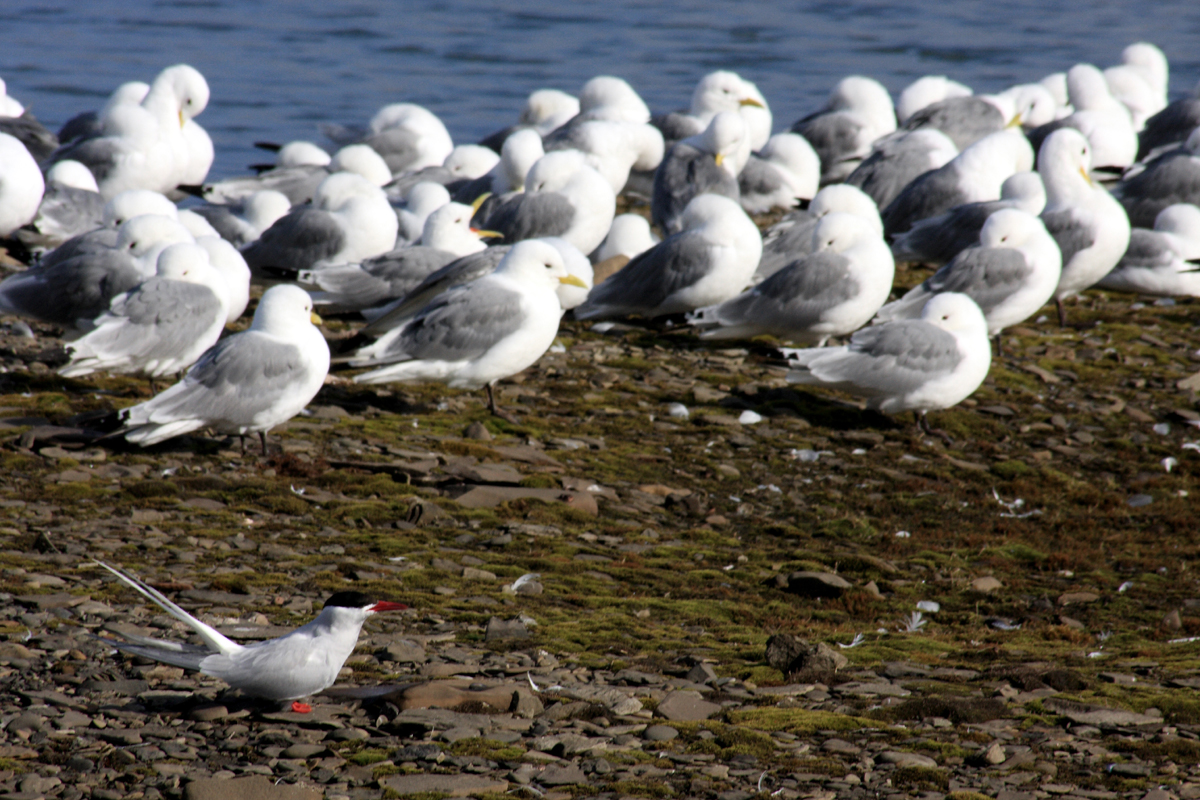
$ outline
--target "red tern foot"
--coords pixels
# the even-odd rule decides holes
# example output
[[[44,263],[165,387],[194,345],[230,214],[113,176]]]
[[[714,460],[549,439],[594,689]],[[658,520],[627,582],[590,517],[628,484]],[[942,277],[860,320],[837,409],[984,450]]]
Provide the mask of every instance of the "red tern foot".
[[[291,705],[291,710],[296,713],[303,714],[307,714],[312,712],[312,708],[309,704],[297,701],[294,701]]]

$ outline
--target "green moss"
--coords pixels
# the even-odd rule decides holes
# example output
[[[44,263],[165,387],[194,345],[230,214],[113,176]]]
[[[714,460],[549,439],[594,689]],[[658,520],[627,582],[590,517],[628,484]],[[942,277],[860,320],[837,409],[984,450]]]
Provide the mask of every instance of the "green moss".
[[[524,747],[516,745],[503,743],[485,738],[472,738],[456,741],[444,750],[447,754],[459,756],[477,756],[496,761],[508,761],[519,760],[526,751]]]
[[[949,773],[945,770],[927,767],[911,766],[900,766],[892,773],[891,778],[893,785],[897,787],[910,788],[920,791],[934,791],[947,792],[949,783]]]
[[[173,497],[178,495],[178,487],[169,481],[159,480],[144,480],[124,486],[124,492],[135,498]]]
[[[637,797],[660,798],[673,796],[675,793],[673,788],[665,782],[641,781],[617,781],[608,786],[609,790],[615,792],[619,795],[628,795]]]
[[[730,722],[736,725],[747,725],[757,729],[771,732],[784,731],[799,735],[810,735],[819,730],[848,731],[879,727],[878,723],[868,719],[825,711],[813,711],[795,708],[775,708],[742,709],[730,712],[729,717]]]
[[[1018,460],[1011,460],[993,464],[990,469],[994,474],[1006,480],[1011,480],[1028,474],[1033,471],[1025,462]]]
[[[365,766],[386,760],[389,756],[389,751],[376,748],[365,748],[346,757],[347,761],[360,766]]]

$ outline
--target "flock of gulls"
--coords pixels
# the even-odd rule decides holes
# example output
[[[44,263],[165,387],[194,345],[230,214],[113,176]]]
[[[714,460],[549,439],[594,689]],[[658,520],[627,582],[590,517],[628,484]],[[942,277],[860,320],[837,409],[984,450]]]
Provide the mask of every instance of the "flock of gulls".
[[[844,389],[886,414],[913,410],[926,431],[925,412],[955,406],[985,380],[1000,333],[1054,302],[1065,326],[1068,299],[1095,286],[1156,296],[1200,295],[1200,92],[1168,103],[1168,62],[1157,46],[1137,42],[1106,70],[1086,64],[987,96],[943,76],[923,76],[894,98],[874,79],[852,75],[836,84],[825,106],[776,134],[768,102],[752,83],[729,71],[713,72],[698,81],[688,109],[654,116],[629,82],[609,75],[590,79],[576,96],[550,88],[531,93],[513,125],[476,144],[456,145],[437,116],[412,103],[386,105],[365,125],[322,125],[323,142],[258,143],[275,157],[245,177],[206,183],[214,145],[196,118],[210,101],[206,79],[187,64],[166,68],[151,82],[120,85],[102,108],[74,116],[54,135],[0,87],[0,238],[31,264],[0,282],[0,311],[62,327],[70,356],[60,374],[77,378],[98,371],[182,380],[120,415],[120,435],[145,446],[203,428],[241,436],[265,433],[302,410],[325,382],[332,361],[357,369],[355,383],[432,382],[487,391],[490,410],[499,415],[491,386],[533,364],[554,342],[564,312],[584,321],[663,318],[711,341],[771,336],[801,348],[785,350],[792,382]],[[366,325],[331,352],[316,312],[361,315]],[[890,301],[897,262],[937,268],[922,284]],[[252,284],[265,288],[247,331],[225,333],[250,303]],[[787,213],[763,235],[750,216],[777,209]],[[618,199],[649,214],[616,214]]]

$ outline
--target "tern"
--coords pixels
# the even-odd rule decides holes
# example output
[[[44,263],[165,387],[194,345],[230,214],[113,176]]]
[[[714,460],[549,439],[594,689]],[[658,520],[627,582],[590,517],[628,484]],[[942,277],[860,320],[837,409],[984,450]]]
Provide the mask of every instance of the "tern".
[[[242,646],[191,615],[160,592],[136,578],[97,560],[97,565],[112,573],[120,581],[152,601],[169,614],[189,626],[206,644],[201,646],[123,634],[128,643],[100,636],[105,642],[122,651],[219,678],[248,695],[281,702],[292,701],[292,710],[302,714],[311,711],[311,706],[298,700],[320,692],[333,684],[345,662],[355,648],[362,626],[368,617],[377,612],[407,609],[406,604],[374,600],[361,592],[338,592],[326,600],[322,611],[314,620],[281,637]]]

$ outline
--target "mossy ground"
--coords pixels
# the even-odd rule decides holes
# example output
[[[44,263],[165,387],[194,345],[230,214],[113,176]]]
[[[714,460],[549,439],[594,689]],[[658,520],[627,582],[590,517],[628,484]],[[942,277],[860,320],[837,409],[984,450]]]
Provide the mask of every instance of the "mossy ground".
[[[769,342],[712,348],[675,329],[649,328],[602,335],[579,323],[563,323],[564,348],[499,388],[500,401],[519,414],[517,425],[489,416],[480,395],[431,385],[368,390],[335,380],[314,403],[341,412],[295,420],[278,433],[287,456],[240,455],[236,441],[188,437],[144,451],[111,441],[58,453],[21,443],[28,427],[9,428],[0,457],[1,591],[28,593],[27,576],[49,568],[24,554],[60,549],[80,559],[54,567],[59,575],[94,578],[86,561],[95,556],[188,585],[264,596],[269,621],[291,627],[301,618],[284,604],[297,591],[327,593],[347,587],[408,602],[421,618],[455,621],[460,641],[481,643],[488,618],[523,613],[536,620],[531,644],[581,668],[672,667],[684,656],[711,660],[721,674],[769,686],[789,679],[763,660],[764,643],[777,631],[844,645],[850,673],[895,661],[984,672],[1034,662],[1071,669],[1083,679],[1071,698],[1137,711],[1157,708],[1169,724],[1200,724],[1200,702],[1161,679],[1200,672],[1200,643],[1172,641],[1200,635],[1195,499],[1197,392],[1181,381],[1197,371],[1195,303],[1144,304],[1129,296],[1092,292],[1070,306],[1071,328],[1041,318],[1008,331],[986,384],[961,406],[930,416],[953,443],[920,435],[910,420],[865,412],[838,393],[791,389]],[[489,508],[465,509],[433,484],[369,466],[414,460],[423,452],[444,466],[454,459],[515,464],[525,488],[557,488],[570,478],[598,488],[598,517],[556,501],[521,498]],[[64,380],[13,357],[0,380],[0,408],[62,424],[79,414],[130,405],[150,396],[145,382],[119,376]],[[885,729],[899,717],[873,713],[867,702],[826,711],[771,706],[731,712],[695,750],[766,757],[770,733],[862,732]],[[837,572],[854,586],[839,599],[812,599],[781,592],[774,579],[800,569]],[[432,565],[466,553],[498,580],[474,581]],[[943,771],[913,768],[904,778],[914,791],[947,790]],[[1131,750],[1149,759],[1195,760],[1189,742]],[[500,588],[528,571],[541,574],[544,594],[512,596]],[[135,475],[63,481],[64,470],[96,471],[104,467],[143,468]],[[401,524],[416,504],[434,504],[444,515],[421,527]],[[623,794],[660,798],[674,791],[662,781],[616,787]],[[1061,718],[1033,704],[1009,709],[1034,724],[1057,725]],[[902,630],[920,600],[941,604],[917,631]],[[128,603],[124,589],[98,584],[85,589],[93,599]],[[1104,682],[1099,673],[1134,671],[1153,687]],[[525,443],[554,461],[516,460],[502,448]],[[491,431],[493,442],[462,438],[475,421]],[[971,586],[981,576],[997,577],[1002,587],[984,594]],[[86,529],[112,545],[100,550],[79,544]],[[511,756],[514,748],[482,743],[478,755]],[[758,426],[732,422],[747,408],[766,417]],[[366,765],[387,755],[364,749],[351,759]],[[688,420],[670,418],[667,405],[686,404]],[[0,632],[18,639],[26,630],[10,620]],[[916,283],[926,273],[902,269],[900,282]],[[382,681],[392,676],[364,665],[361,674]],[[922,717],[954,715],[950,705]]]

